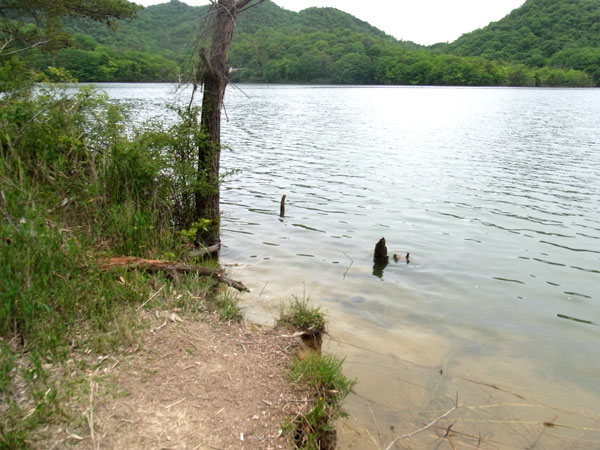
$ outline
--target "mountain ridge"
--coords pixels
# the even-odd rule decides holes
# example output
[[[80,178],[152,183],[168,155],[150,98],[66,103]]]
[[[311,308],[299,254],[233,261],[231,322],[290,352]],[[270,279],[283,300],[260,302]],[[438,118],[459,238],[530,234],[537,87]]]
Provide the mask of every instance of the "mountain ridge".
[[[583,70],[593,76],[598,85],[600,81],[600,0],[527,0],[521,7],[517,8],[501,20],[493,22],[482,28],[463,35],[450,44],[435,44],[431,49],[462,56],[479,56],[494,60],[507,60],[533,67],[547,66]]]
[[[501,20],[462,36],[452,43],[425,47],[409,41],[400,41],[364,21],[335,8],[308,8],[296,13],[285,9],[269,0],[240,14],[230,54],[230,65],[238,69],[232,77],[233,81],[268,83],[403,84],[489,86],[581,86],[600,85],[600,47],[585,47],[596,43],[590,38],[564,29],[569,20],[594,22],[600,0],[529,0]],[[150,6],[139,12],[135,19],[121,22],[114,31],[90,21],[72,20],[67,23],[73,33],[76,47],[62,50],[50,58],[39,53],[29,60],[39,69],[55,65],[64,66],[78,79],[84,81],[171,81],[180,79],[189,69],[193,59],[201,25],[205,22],[209,6],[192,7],[178,0]],[[524,38],[514,28],[528,22],[541,22],[536,26],[554,30],[558,35],[553,41],[559,51],[541,54],[537,47],[550,39]],[[551,4],[559,4],[562,16],[534,14],[541,4],[546,12]],[[553,20],[562,27],[549,26],[547,20]],[[505,53],[493,53],[494,48]],[[537,57],[538,64],[531,63]],[[569,45],[558,45],[564,41]]]

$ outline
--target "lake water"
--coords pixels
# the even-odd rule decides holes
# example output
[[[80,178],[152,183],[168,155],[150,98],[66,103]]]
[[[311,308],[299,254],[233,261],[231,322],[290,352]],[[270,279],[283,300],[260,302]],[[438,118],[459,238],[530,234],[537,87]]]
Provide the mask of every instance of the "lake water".
[[[222,262],[253,291],[242,298],[250,319],[270,323],[280,303],[293,295],[306,296],[328,311],[330,336],[325,349],[345,358],[345,373],[360,380],[346,404],[350,417],[339,425],[340,449],[385,448],[395,437],[410,434],[435,421],[429,428],[398,442],[397,448],[530,448],[600,448],[600,98],[600,90],[479,88],[265,86],[243,85],[227,91],[222,140],[230,148],[221,155],[224,170],[240,170],[222,185]],[[139,122],[157,116],[169,117],[163,105],[177,97],[171,85],[100,84],[112,99],[132,104]],[[390,253],[411,254],[411,263],[391,261],[380,276],[373,275],[372,248],[384,236]],[[287,195],[286,217],[279,218],[279,200]],[[436,421],[452,407],[457,397],[459,409]]]

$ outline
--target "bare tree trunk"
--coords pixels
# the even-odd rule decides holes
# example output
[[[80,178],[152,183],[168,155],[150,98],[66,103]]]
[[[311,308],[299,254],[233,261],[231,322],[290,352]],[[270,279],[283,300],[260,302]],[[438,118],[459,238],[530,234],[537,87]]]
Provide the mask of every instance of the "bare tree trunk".
[[[199,230],[197,239],[205,245],[213,245],[219,243],[220,214],[219,175],[221,140],[221,112],[227,81],[227,63],[237,12],[235,0],[220,0],[212,7],[216,9],[211,29],[211,45],[209,50],[202,48],[200,52],[201,64],[200,82],[203,87],[203,93],[200,126],[205,138],[199,148],[198,161],[198,182],[199,188],[196,192],[195,202],[196,218],[201,219],[210,219],[210,224],[203,230]]]
[[[198,231],[197,240],[203,244],[209,246],[219,243],[220,214],[219,175],[221,140],[221,112],[225,91],[228,81],[228,57],[238,12],[262,2],[264,0],[213,0],[211,14],[213,14],[210,27],[210,48],[200,48],[200,66],[198,70],[195,88],[199,82],[203,87],[203,94],[200,125],[201,130],[205,138],[199,147],[198,162],[198,187],[195,198],[195,211],[197,219],[210,219],[210,224],[204,229]]]

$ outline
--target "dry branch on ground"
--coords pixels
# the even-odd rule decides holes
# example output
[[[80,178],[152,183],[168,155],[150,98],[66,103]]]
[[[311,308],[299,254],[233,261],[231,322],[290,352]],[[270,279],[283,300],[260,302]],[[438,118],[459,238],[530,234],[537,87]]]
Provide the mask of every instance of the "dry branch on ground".
[[[107,259],[99,260],[100,268],[104,270],[120,267],[130,269],[137,269],[147,271],[153,273],[157,272],[174,273],[182,273],[186,274],[191,273],[201,276],[212,277],[225,284],[236,289],[241,292],[245,292],[249,290],[240,282],[227,277],[222,270],[214,269],[177,262],[162,260],[154,260],[135,257],[114,257]]]

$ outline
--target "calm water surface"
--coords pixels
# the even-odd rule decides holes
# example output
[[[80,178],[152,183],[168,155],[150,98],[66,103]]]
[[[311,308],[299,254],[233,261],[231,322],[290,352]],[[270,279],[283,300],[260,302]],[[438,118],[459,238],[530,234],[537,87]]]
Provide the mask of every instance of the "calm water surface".
[[[253,321],[270,322],[279,303],[293,295],[306,295],[329,312],[331,339],[326,349],[346,358],[345,372],[360,381],[347,404],[351,417],[340,426],[340,448],[384,448],[396,436],[413,432],[450,409],[458,393],[460,409],[423,432],[398,444],[398,448],[450,448],[457,443],[488,448],[519,448],[536,443],[544,448],[600,448],[600,127],[600,90],[441,88],[272,87],[245,85],[227,91],[223,142],[231,148],[221,156],[224,170],[240,169],[222,185],[222,260],[254,291],[243,299]],[[171,120],[163,105],[177,97],[170,85],[99,85],[115,100],[131,103],[140,122],[159,116]],[[373,276],[372,253],[376,240],[385,236],[390,253],[411,254],[411,264],[391,261],[380,276]],[[279,218],[279,200],[287,194],[286,217]]]

